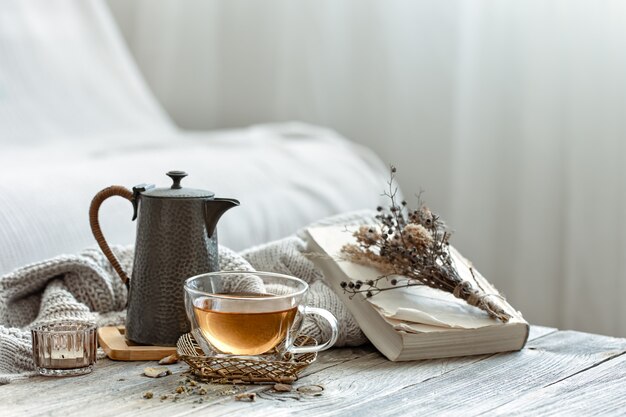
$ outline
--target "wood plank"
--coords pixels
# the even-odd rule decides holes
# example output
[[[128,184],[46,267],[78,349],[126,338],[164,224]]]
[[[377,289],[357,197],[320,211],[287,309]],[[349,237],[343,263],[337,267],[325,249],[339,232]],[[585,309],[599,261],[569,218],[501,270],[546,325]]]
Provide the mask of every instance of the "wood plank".
[[[309,385],[321,385],[326,388],[321,397],[301,395],[297,393],[277,393],[270,389],[257,391],[259,404],[252,409],[248,404],[231,401],[211,404],[209,409],[212,416],[246,414],[253,410],[261,414],[270,413],[281,416],[281,411],[288,414],[295,411],[300,415],[317,415],[321,412],[320,403],[331,414],[344,411],[345,404],[352,404],[357,400],[385,393],[380,389],[395,381],[401,381],[405,384],[411,384],[435,378],[459,368],[467,369],[477,362],[488,358],[493,355],[483,355],[467,357],[438,359],[398,363],[388,361],[379,354],[361,357],[345,363],[336,368],[326,370],[322,373],[314,373],[296,383],[294,387]],[[530,338],[536,340],[549,334],[555,333],[557,329],[532,326]],[[374,409],[378,415],[378,406],[374,403],[370,408],[354,415],[366,415]]]
[[[626,355],[623,354],[617,357],[613,357],[598,365],[560,381],[519,397],[508,403],[485,413],[491,416],[584,415],[623,416],[626,412]]]
[[[101,360],[92,374],[69,378],[36,377],[0,387],[0,398],[4,398],[0,406],[0,415],[21,415],[36,416],[41,415],[60,416],[85,415],[89,413],[105,416],[121,415],[125,413],[136,415],[172,415],[178,412],[187,412],[196,407],[194,401],[199,400],[201,396],[193,395],[185,396],[176,402],[171,401],[174,391],[188,366],[183,363],[168,366],[174,374],[165,378],[152,379],[141,375],[145,366],[154,366],[156,362],[116,362],[108,360]],[[345,349],[336,349],[320,354],[318,360],[306,370],[309,374],[338,366],[355,358],[378,355],[370,345],[363,348]],[[207,402],[232,401],[231,394],[223,395],[227,391],[232,391],[232,386],[213,384],[202,384],[209,391],[202,399]],[[237,388],[236,392],[267,389],[268,386],[244,386]],[[141,397],[147,391],[153,391],[155,398],[147,401]],[[170,399],[162,402],[159,399],[162,394],[168,394]],[[37,400],[33,401],[33,393],[36,393]]]
[[[482,360],[487,356],[463,357],[465,358],[436,359],[412,362],[394,363],[380,357],[372,358],[361,358],[351,361],[336,369],[330,369],[322,373],[317,373],[302,380],[295,387],[307,385],[319,385],[325,387],[321,397],[303,396],[296,393],[276,393],[269,389],[258,393],[260,401],[254,411],[263,414],[273,412],[278,414],[298,411],[297,415],[312,416],[331,414],[351,415],[349,411],[350,406],[367,399],[385,397],[387,390],[399,385],[404,386],[438,377],[454,369],[471,369],[471,365]],[[249,409],[243,404],[232,402],[231,403],[211,405],[210,412],[212,416],[245,415]],[[361,411],[354,415],[366,415],[374,410],[377,416],[379,412],[379,403],[369,404],[366,411]]]
[[[272,413],[276,415],[297,411],[298,415],[324,416],[338,414],[360,416],[375,411],[376,415],[406,415],[419,411],[420,415],[461,413],[465,415],[473,415],[490,409],[515,397],[521,393],[530,391],[592,366],[600,361],[626,351],[626,340],[571,332],[557,332],[534,340],[528,348],[520,352],[495,355],[485,360],[476,360],[469,365],[461,366],[456,362],[470,359],[463,358],[414,362],[400,364],[388,362],[378,363],[370,358],[351,361],[345,364],[339,369],[330,369],[324,373],[314,374],[302,381],[303,384],[320,384],[326,388],[321,397],[309,397],[285,395],[264,391],[258,394],[261,400],[253,411],[263,414]],[[249,413],[252,409],[246,404],[232,402],[225,404],[213,404],[209,410],[213,416]]]
[[[458,369],[421,383],[398,380],[394,375],[382,380],[377,374],[396,374],[383,367],[366,370],[351,385],[370,385],[370,392],[377,386],[379,392],[351,402],[347,401],[316,407],[315,415],[328,415],[340,410],[346,415],[361,415],[375,407],[377,415],[405,415],[419,409],[420,416],[427,415],[461,413],[467,416],[480,414],[504,404],[519,396],[526,394],[590,368],[603,361],[626,352],[626,340],[602,336],[567,331],[554,333],[531,342],[528,348],[516,353],[498,354],[487,360],[477,362],[471,367]],[[346,381],[332,384],[338,391],[346,386]],[[377,380],[376,384],[369,383],[373,379]]]
[[[141,375],[144,367],[153,366],[155,362],[117,362],[101,360],[92,374],[74,378],[55,378],[37,377],[0,387],[0,396],[3,400],[0,409],[2,415],[61,415],[65,416],[89,414],[107,415],[183,415],[198,411],[228,414],[235,410],[247,413],[258,410],[262,413],[277,403],[283,404],[291,402],[295,406],[334,396],[332,389],[327,389],[321,397],[306,397],[290,400],[291,392],[279,395],[266,386],[243,386],[237,390],[248,392],[257,392],[259,397],[256,403],[242,403],[233,401],[231,394],[223,395],[230,387],[221,385],[206,385],[207,392],[202,404],[193,403],[200,398],[196,395],[189,395],[174,403],[170,399],[162,402],[158,399],[163,393],[172,394],[187,366],[180,364],[170,366],[175,375],[158,379],[150,379]],[[351,348],[334,349],[320,354],[317,361],[305,370],[303,378],[295,384],[296,387],[320,382],[326,384],[328,380],[357,377],[370,367],[388,369],[395,378],[408,383],[435,377],[483,359],[488,356],[481,356],[406,363],[391,363],[369,346],[360,348]],[[531,339],[537,339],[554,332],[555,329],[532,326]],[[358,397],[370,395],[371,385],[353,387],[349,392]],[[148,400],[142,399],[143,393],[149,390],[153,391],[155,398]],[[35,402],[32,393],[37,392]],[[374,386],[379,382],[372,380]]]

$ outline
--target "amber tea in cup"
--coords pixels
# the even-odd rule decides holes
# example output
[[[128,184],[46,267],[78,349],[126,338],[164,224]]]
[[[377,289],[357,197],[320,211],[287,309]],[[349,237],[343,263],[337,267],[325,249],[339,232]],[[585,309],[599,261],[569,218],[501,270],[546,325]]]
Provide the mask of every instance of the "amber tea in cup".
[[[208,342],[222,352],[240,355],[258,355],[271,350],[284,340],[296,317],[297,306],[286,310],[248,313],[226,312],[211,309],[211,299],[199,299],[198,305],[194,307],[194,314],[202,334]],[[230,296],[246,298],[254,298],[258,295],[243,293],[236,293],[222,296]]]
[[[274,273],[234,271],[210,273],[188,279],[185,284],[187,310],[192,326],[192,333],[205,353],[210,356],[233,356],[252,357],[268,355],[281,355],[288,352],[297,353],[323,350],[332,346],[337,338],[337,323],[333,315],[325,310],[300,305],[309,285],[297,278]],[[318,346],[297,347],[292,344],[302,324],[302,318],[308,314],[315,314],[321,316],[329,322],[332,334],[330,340]]]

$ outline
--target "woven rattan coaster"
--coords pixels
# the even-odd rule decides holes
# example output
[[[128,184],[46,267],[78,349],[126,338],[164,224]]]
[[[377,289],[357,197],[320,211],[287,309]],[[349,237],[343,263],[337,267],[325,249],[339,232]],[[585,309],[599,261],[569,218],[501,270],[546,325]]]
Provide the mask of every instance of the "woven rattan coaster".
[[[295,354],[290,361],[271,361],[235,358],[213,357],[204,356],[200,348],[192,335],[188,333],[180,337],[177,344],[178,357],[189,365],[193,374],[200,379],[215,383],[234,384],[292,383],[298,379],[298,375],[310,364],[315,361],[317,353]],[[316,345],[316,340],[307,336],[298,336],[294,344],[297,346]]]

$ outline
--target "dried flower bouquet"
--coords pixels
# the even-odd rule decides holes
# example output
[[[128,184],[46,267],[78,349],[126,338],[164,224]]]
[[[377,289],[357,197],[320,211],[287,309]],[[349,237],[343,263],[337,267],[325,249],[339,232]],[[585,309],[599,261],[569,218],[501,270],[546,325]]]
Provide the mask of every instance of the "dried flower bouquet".
[[[391,200],[388,208],[378,207],[377,224],[369,226],[362,226],[354,233],[357,243],[346,245],[342,248],[342,258],[349,261],[373,267],[380,271],[382,275],[375,280],[340,283],[343,289],[350,294],[364,293],[367,297],[371,297],[382,291],[419,285],[424,285],[451,293],[456,297],[465,300],[468,304],[484,310],[489,316],[506,323],[512,317],[490,298],[494,294],[486,294],[482,289],[473,287],[471,283],[460,277],[450,254],[449,243],[451,233],[440,218],[426,207],[418,196],[418,208],[409,209],[405,200],[397,204],[397,187],[394,186],[396,169],[392,165],[388,191],[384,193]]]

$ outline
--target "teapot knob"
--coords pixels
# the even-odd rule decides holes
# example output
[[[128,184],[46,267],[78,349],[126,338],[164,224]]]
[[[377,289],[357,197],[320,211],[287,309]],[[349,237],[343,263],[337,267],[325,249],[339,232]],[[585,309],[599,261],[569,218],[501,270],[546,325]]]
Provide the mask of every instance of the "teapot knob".
[[[171,189],[180,189],[182,188],[180,184],[181,180],[188,175],[186,172],[182,171],[170,171],[165,174],[168,176],[173,180],[173,185],[172,183]]]

